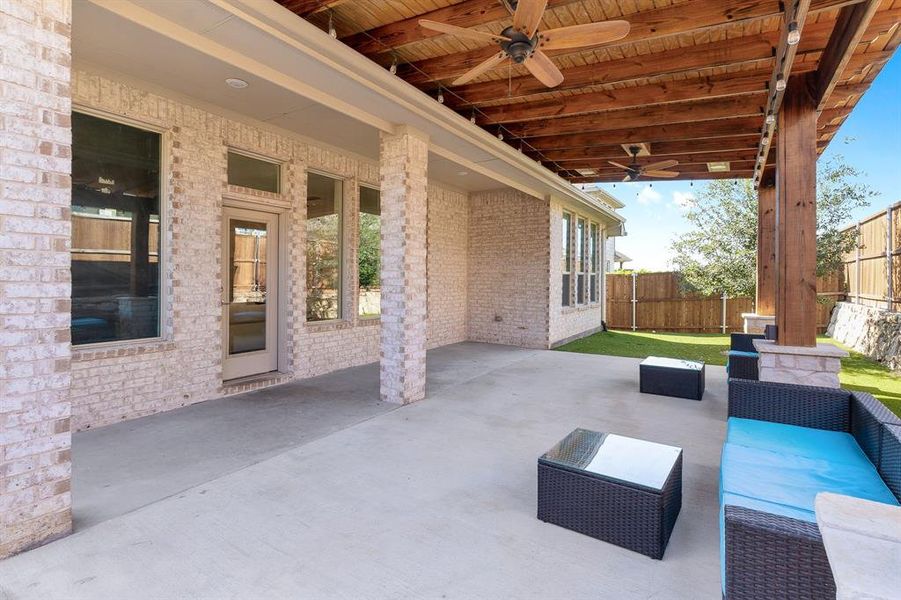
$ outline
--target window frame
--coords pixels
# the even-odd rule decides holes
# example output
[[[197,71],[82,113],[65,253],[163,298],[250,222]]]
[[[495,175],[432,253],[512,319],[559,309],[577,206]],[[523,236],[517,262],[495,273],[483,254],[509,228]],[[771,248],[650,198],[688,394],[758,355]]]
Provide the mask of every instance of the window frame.
[[[160,135],[159,178],[159,238],[158,261],[159,280],[158,285],[157,336],[76,344],[71,344],[73,353],[116,348],[143,346],[169,342],[173,336],[169,326],[171,322],[169,309],[172,292],[169,271],[171,257],[170,210],[169,200],[171,189],[169,176],[171,171],[171,129],[161,125],[73,102],[71,108],[71,113],[78,113]],[[74,157],[74,139],[71,150]],[[70,210],[70,228],[72,215]],[[71,248],[69,252],[71,262]],[[71,334],[71,323],[69,329]]]
[[[571,307],[573,304],[573,279],[574,253],[573,243],[574,231],[574,213],[567,211],[563,211],[561,221],[566,224],[565,231],[563,235],[563,262],[561,275],[561,302],[563,307]],[[567,286],[565,290],[563,288],[563,281],[567,280]]]
[[[600,239],[600,227],[598,223],[594,221],[589,221],[589,242],[588,246],[590,251],[589,264],[589,279],[588,298],[589,304],[598,304],[600,301]],[[595,293],[592,300],[592,289]]]
[[[356,245],[355,252],[356,256],[355,271],[356,277],[354,281],[356,294],[355,300],[356,318],[362,321],[369,322],[381,320],[381,311],[377,314],[365,316],[360,314],[360,293],[361,289],[359,285],[359,266],[360,226],[362,211],[360,207],[360,199],[363,197],[360,191],[363,187],[378,192],[379,196],[379,201],[380,237],[381,239],[381,190],[378,186],[361,182],[357,183],[357,217]],[[381,247],[379,247],[379,260],[381,265]],[[381,289],[381,273],[379,273],[379,286]]]
[[[587,257],[587,225],[588,221],[585,217],[577,216],[577,220],[575,230],[576,242],[576,246],[579,250],[576,256],[575,265],[577,269],[575,292],[576,296],[576,305],[583,305],[587,304],[587,289],[588,279],[587,268],[588,264]],[[582,282],[581,294],[579,288],[579,278]],[[579,233],[581,225],[581,236]]]
[[[303,306],[304,324],[312,326],[328,325],[348,321],[346,306],[347,302],[345,295],[347,288],[347,283],[345,276],[348,270],[345,260],[347,253],[346,206],[347,187],[349,179],[341,175],[314,168],[306,168],[304,172],[304,183],[305,195],[303,199],[305,216],[304,223],[304,252],[306,252],[307,234],[307,223],[310,219],[307,213],[307,204],[309,197],[309,175],[313,174],[328,178],[341,184],[340,194],[337,195],[340,205],[336,213],[339,217],[338,240],[338,272],[337,276],[338,286],[337,294],[338,302],[338,309],[336,318],[311,321],[307,319],[307,304],[309,296],[309,291],[306,287],[307,270],[309,266],[305,261],[304,282],[304,288],[305,292]]]
[[[257,153],[233,146],[226,146],[226,186],[239,190],[248,190],[254,194],[264,194],[276,197],[282,196],[284,192],[284,184],[285,166],[283,161],[276,160],[270,157]],[[275,192],[233,184],[228,181],[229,176],[228,169],[228,154],[235,154],[277,166],[278,170],[277,191]]]

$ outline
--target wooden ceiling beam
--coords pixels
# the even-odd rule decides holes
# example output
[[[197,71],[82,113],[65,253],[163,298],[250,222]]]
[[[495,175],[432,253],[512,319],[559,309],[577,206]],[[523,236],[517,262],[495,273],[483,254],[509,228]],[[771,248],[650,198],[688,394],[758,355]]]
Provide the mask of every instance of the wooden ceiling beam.
[[[519,138],[527,138],[604,131],[634,127],[656,126],[742,117],[763,117],[767,93],[763,92],[743,96],[711,99],[628,109],[527,122],[504,128]]]
[[[679,165],[666,170],[679,171],[681,167],[703,165],[713,162],[733,162],[737,163],[754,162],[756,158],[756,148],[749,148],[741,151],[727,152],[718,152],[682,155],[638,157],[637,162],[643,166],[665,160],[679,160]],[[586,169],[607,170],[614,168],[609,161],[614,161],[627,166],[632,162],[632,158],[625,156],[620,156],[613,158],[595,158],[579,161],[546,161],[552,162],[567,170]]]
[[[314,14],[334,7],[347,0],[276,0],[283,6],[303,18],[309,17]]]
[[[880,4],[879,0],[868,0],[858,4],[845,7],[841,9],[833,31],[821,57],[817,74],[815,97],[818,105],[817,109],[822,110],[834,89],[843,76],[846,66],[850,61]]]
[[[714,29],[740,22],[761,19],[780,15],[782,3],[777,0],[723,0],[719,2],[693,2],[632,13],[625,17],[631,24],[630,35],[613,43],[598,47],[611,48],[668,36]],[[422,85],[432,81],[441,81],[457,77],[493,55],[497,51],[495,46],[461,52],[454,52],[421,60],[410,64],[399,66],[397,74],[413,85]],[[828,10],[849,3],[842,0],[813,0],[817,10]],[[547,51],[548,55],[578,54],[580,50]],[[391,53],[387,52],[383,58],[373,57],[377,61],[390,62]]]
[[[770,80],[769,88],[771,92],[765,109],[769,120],[774,122],[766,122],[761,133],[757,164],[755,168],[755,186],[760,184],[769,155],[770,146],[775,128],[775,119],[779,112],[784,95],[785,86],[794,72],[794,61],[798,48],[798,44],[789,44],[788,39],[791,24],[796,26],[803,40],[805,25],[812,0],[798,0],[793,6],[791,12],[784,13],[780,31],[780,42],[776,52],[776,60]],[[783,85],[781,90],[778,84],[780,79]]]
[[[755,93],[766,93],[766,79],[771,69],[757,69],[752,71],[725,74],[708,77],[672,81],[562,97],[549,100],[481,108],[476,121],[481,125],[527,121],[601,112],[626,108]],[[815,68],[811,63],[810,70]]]
[[[755,151],[758,138],[757,134],[741,136],[685,141],[663,142],[650,144],[651,157],[666,159],[681,155],[689,155],[716,152],[728,152],[745,150],[749,152]],[[579,161],[595,159],[603,159],[620,161],[629,157],[619,143],[611,145],[584,147],[556,150],[545,150],[542,154],[547,160],[562,163],[570,161]]]
[[[442,35],[442,33],[421,28],[418,23],[421,18],[449,24],[464,28],[468,28],[508,19],[512,21],[512,17],[499,0],[465,0],[449,6],[436,9],[362,32],[344,37],[340,40],[364,55],[371,56],[383,53],[388,49],[397,49],[406,45]],[[581,0],[548,0],[548,10],[563,7]]]
[[[635,80],[716,67],[728,67],[751,63],[772,66],[779,32],[768,32],[741,38],[724,40],[682,48],[675,52],[669,50],[564,69],[564,81],[555,91],[629,82]],[[448,105],[458,107],[502,101],[506,103],[515,102],[528,95],[548,93],[548,89],[530,75],[515,77],[511,81],[499,80],[469,84],[452,88],[453,94],[447,94]],[[802,39],[798,52],[804,55],[817,56],[827,43],[833,27],[833,22],[826,21],[809,25]],[[866,32],[866,36],[875,36],[893,26],[901,16],[901,7],[878,12]],[[878,61],[889,60],[891,52],[874,52],[864,55]],[[862,67],[861,58],[855,56],[844,71]]]
[[[539,137],[529,140],[529,145],[539,151],[557,149],[583,148],[628,143],[651,143],[652,154],[656,143],[660,142],[683,141],[745,136],[759,133],[761,126],[760,116],[715,120],[711,121],[658,126],[643,126],[596,132],[581,132],[576,134]]]
[[[751,179],[753,175],[753,171],[749,170],[747,171],[732,171],[724,173],[681,173],[678,177],[671,179],[639,179],[636,183],[640,185],[646,184],[661,183],[669,181],[691,181],[725,179]],[[576,176],[565,177],[573,184],[610,183],[621,183],[624,176],[621,172],[619,175],[609,174],[588,177]]]

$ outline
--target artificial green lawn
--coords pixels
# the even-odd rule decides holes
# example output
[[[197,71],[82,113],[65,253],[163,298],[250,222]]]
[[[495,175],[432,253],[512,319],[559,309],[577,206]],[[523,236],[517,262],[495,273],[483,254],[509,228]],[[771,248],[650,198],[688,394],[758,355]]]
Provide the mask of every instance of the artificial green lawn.
[[[729,347],[729,336],[717,334],[687,334],[609,331],[595,334],[557,348],[562,351],[642,358],[652,355],[693,360],[701,360],[708,364],[724,366],[727,358],[721,353]],[[821,337],[820,341],[832,343],[850,352],[850,357],[843,359],[840,380],[844,388],[869,392],[881,400],[892,410],[901,417],[901,377],[890,372],[888,368],[825,337]]]

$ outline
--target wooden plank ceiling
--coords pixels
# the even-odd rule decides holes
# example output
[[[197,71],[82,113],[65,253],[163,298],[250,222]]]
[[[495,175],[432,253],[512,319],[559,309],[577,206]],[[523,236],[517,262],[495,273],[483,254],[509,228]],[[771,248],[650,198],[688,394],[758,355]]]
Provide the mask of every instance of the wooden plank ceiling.
[[[547,89],[519,65],[506,62],[469,83],[454,87],[451,81],[496,52],[498,48],[420,28],[417,19],[424,18],[496,34],[513,22],[501,0],[276,0],[300,16],[326,30],[332,25],[338,39],[388,69],[393,63],[399,76],[447,105],[574,183],[621,181],[625,174],[607,161],[630,162],[623,145],[645,143],[651,155],[638,158],[640,164],[676,159],[680,179],[750,178],[772,168],[773,132],[764,133],[767,111],[774,107],[775,92],[771,93],[778,61],[789,65],[791,74],[814,73],[821,110],[818,120],[818,152],[822,152],[901,41],[901,0],[697,0],[550,0],[540,30],[614,19],[629,20],[632,31],[622,40],[585,49],[547,52],[565,76],[562,85]],[[784,5],[801,25],[801,42],[786,55]],[[711,172],[707,163],[728,162],[728,171]]]

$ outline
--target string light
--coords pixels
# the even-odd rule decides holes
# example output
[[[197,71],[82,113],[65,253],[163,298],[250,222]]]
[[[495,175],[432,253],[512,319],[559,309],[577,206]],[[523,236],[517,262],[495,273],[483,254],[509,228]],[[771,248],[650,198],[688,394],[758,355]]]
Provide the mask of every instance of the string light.
[[[398,67],[398,63],[397,58],[395,55],[389,68],[389,72],[393,75],[396,75]]]
[[[775,123],[775,116],[772,110],[769,110],[766,116],[766,123],[767,125],[771,125]]]
[[[497,136],[498,139],[502,141],[504,140],[504,136],[502,131],[499,129]]]
[[[793,46],[797,45],[800,41],[800,32],[796,21],[792,21],[788,27],[788,34],[786,39],[788,46]]]
[[[328,31],[329,35],[333,38],[337,38],[337,32],[333,21],[333,17],[332,13],[329,14]]]
[[[781,92],[785,90],[787,86],[784,76],[780,73],[781,74],[777,74],[776,81],[776,90]]]
[[[470,122],[473,124],[476,124],[477,120],[476,119],[476,113],[474,108],[473,110],[470,118]]]
[[[437,100],[440,104],[444,104],[445,100],[443,93],[443,91],[439,86],[439,90],[437,96]]]

